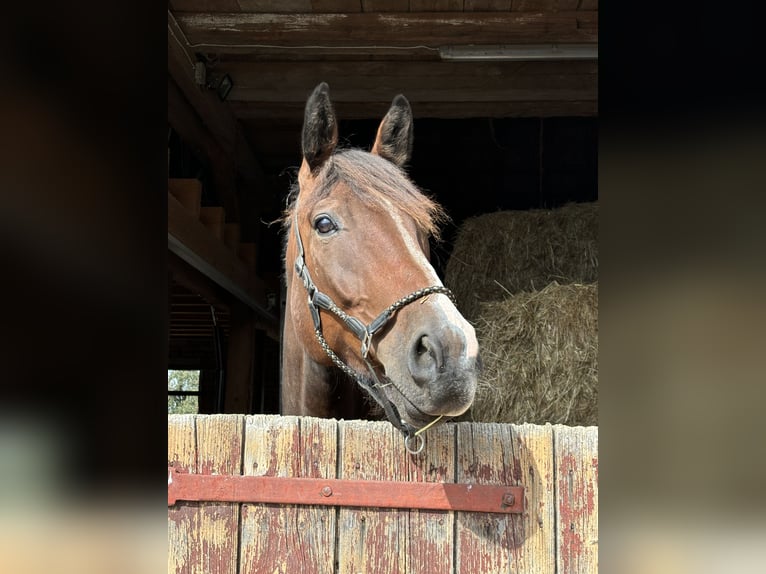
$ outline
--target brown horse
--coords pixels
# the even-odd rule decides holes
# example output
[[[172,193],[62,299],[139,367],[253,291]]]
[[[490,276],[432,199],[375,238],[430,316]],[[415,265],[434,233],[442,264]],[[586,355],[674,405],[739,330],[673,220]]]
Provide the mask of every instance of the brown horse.
[[[337,150],[337,123],[326,83],[314,89],[306,104],[302,138],[303,160],[285,217],[286,306],[283,326],[281,403],[283,414],[344,418],[369,418],[372,396],[392,423],[409,437],[443,417],[453,417],[466,412],[474,399],[478,367],[478,345],[473,327],[462,317],[429,261],[429,237],[436,234],[444,214],[441,208],[418,190],[401,169],[410,157],[413,137],[413,119],[408,100],[399,94],[381,123],[371,153],[353,149]]]

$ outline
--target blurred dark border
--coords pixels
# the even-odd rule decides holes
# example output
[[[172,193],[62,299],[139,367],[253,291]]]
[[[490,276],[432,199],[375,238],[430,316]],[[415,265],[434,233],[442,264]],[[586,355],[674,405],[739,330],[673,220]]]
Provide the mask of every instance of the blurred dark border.
[[[38,422],[57,437],[63,466],[55,484],[87,496],[114,488],[138,490],[162,480],[166,427],[164,403],[167,301],[165,180],[167,176],[166,35],[165,4],[144,1],[125,3],[15,3],[8,7],[2,25],[3,58],[0,78],[1,156],[0,266],[2,273],[3,328],[1,417]]]
[[[766,311],[766,229],[761,218],[766,211],[766,99],[760,58],[763,18],[746,3],[677,2],[657,4],[600,3],[599,50],[600,350],[600,519],[602,562],[608,572],[632,563],[637,571],[657,571],[661,564],[675,564],[673,571],[695,571],[694,562],[729,564],[722,572],[752,564],[753,553],[741,552],[735,567],[738,544],[764,531],[766,464],[756,452],[762,451],[762,412],[766,397],[762,365]],[[701,551],[690,562],[688,550]]]

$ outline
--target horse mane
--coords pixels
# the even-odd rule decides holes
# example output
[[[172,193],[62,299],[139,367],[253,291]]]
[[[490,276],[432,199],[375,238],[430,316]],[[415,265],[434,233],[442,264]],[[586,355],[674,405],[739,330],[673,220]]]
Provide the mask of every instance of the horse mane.
[[[437,202],[423,193],[407,176],[400,168],[384,158],[356,149],[347,149],[336,152],[323,164],[316,176],[316,188],[312,194],[316,201],[329,195],[334,187],[339,183],[345,183],[354,194],[362,201],[385,210],[390,204],[413,219],[419,230],[425,234],[438,240],[440,236],[440,226],[448,221],[448,215]],[[292,187],[289,195],[290,201],[282,218],[285,229],[290,227],[292,213],[299,193],[297,181]]]

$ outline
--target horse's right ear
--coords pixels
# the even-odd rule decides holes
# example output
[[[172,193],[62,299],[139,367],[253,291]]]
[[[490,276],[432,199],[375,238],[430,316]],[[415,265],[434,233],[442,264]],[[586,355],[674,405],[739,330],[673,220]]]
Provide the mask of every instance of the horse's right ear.
[[[303,156],[312,173],[329,158],[337,145],[338,135],[337,120],[329,96],[329,88],[326,82],[322,82],[316,87],[306,103],[302,136],[302,150]]]
[[[375,141],[372,148],[371,153],[378,155],[392,162],[400,167],[404,166],[411,157],[413,141],[413,119],[411,107],[406,97],[400,94],[394,98],[390,108],[380,124]]]

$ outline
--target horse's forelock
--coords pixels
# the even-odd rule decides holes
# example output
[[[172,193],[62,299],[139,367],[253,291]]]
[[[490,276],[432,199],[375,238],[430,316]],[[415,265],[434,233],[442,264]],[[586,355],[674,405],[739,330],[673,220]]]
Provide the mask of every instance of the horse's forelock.
[[[421,192],[402,170],[387,160],[359,150],[350,149],[334,154],[317,175],[316,187],[312,193],[317,199],[328,196],[339,182],[343,182],[358,198],[366,203],[385,208],[392,204],[397,209],[412,218],[420,230],[427,235],[438,238],[441,224],[447,221],[447,215],[438,203]]]

